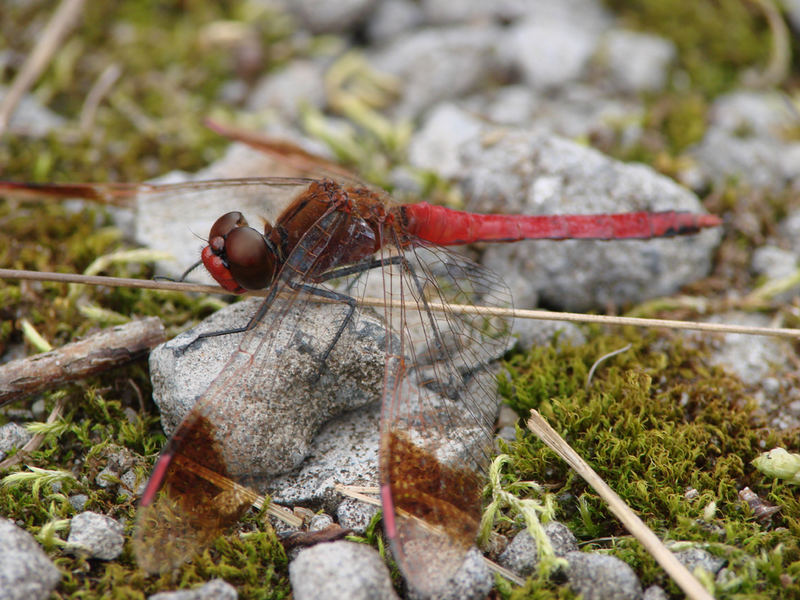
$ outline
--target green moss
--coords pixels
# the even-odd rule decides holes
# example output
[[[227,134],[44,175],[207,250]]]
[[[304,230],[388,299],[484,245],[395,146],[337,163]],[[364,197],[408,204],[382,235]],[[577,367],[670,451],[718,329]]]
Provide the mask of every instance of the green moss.
[[[675,0],[606,0],[606,4],[617,12],[628,26],[656,33],[672,40],[678,48],[678,68],[688,74],[690,81],[689,86],[711,97],[730,89],[739,83],[742,70],[752,68],[764,68],[769,56],[771,39],[769,29],[757,3],[738,0],[698,0],[691,2]]]
[[[800,506],[791,487],[767,480],[749,463],[766,447],[797,444],[793,433],[780,434],[760,427],[746,393],[736,378],[706,364],[702,350],[686,348],[678,341],[626,332],[619,336],[595,336],[582,347],[539,348],[513,358],[508,365],[512,377],[500,386],[506,399],[522,416],[536,408],[663,540],[688,541],[726,559],[739,582],[717,590],[717,598],[733,598],[742,593],[769,599],[785,592],[775,573],[800,569]],[[649,555],[629,536],[595,493],[532,434],[520,431],[512,454],[518,478],[551,486],[560,499],[558,518],[566,523],[586,547],[611,551],[634,567],[645,585],[656,583],[675,593],[679,593]],[[745,486],[783,509],[769,524],[760,524],[738,498],[738,491]],[[587,389],[586,377],[595,359],[631,342],[632,349],[603,363]],[[687,500],[686,490],[697,489],[697,496]],[[706,514],[712,501],[717,506],[713,515]]]

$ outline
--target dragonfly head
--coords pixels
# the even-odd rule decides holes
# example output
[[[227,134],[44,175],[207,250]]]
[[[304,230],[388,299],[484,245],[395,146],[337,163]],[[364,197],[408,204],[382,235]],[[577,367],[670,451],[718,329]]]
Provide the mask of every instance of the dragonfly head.
[[[265,288],[273,281],[278,267],[276,253],[264,235],[249,226],[241,212],[229,212],[218,219],[213,225],[209,234],[208,246],[202,251],[202,261],[208,271],[223,288],[236,293]],[[265,230],[271,229],[268,223]]]

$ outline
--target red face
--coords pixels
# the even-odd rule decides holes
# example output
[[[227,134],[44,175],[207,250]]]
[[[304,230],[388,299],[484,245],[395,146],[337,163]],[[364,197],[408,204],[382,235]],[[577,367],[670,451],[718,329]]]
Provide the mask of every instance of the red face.
[[[209,234],[208,246],[204,248],[201,256],[204,265],[213,278],[224,288],[235,293],[266,288],[272,282],[276,272],[276,256],[265,236],[249,226],[240,212],[230,212],[219,218],[213,225]],[[265,229],[269,231],[270,225],[266,224]]]

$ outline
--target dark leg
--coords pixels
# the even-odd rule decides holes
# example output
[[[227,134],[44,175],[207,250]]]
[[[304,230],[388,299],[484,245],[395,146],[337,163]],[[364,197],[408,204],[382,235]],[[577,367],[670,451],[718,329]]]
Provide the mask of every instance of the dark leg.
[[[242,333],[253,329],[265,315],[271,306],[277,293],[277,286],[273,286],[268,295],[257,311],[244,327],[234,328],[198,334],[193,340],[178,350],[181,355],[190,347],[202,339],[231,334]]]
[[[349,308],[347,314],[341,323],[333,339],[321,357],[322,364],[324,364],[352,318],[356,308],[357,300],[351,296],[305,284],[288,284],[295,289],[300,289],[310,294],[347,304]],[[332,270],[327,272],[319,279],[320,283],[332,279],[363,272],[386,265],[395,264],[400,264],[406,260],[401,256],[394,256],[388,260],[374,259],[368,262]]]
[[[155,281],[171,281],[184,282],[187,276],[194,270],[202,264],[202,261],[199,260],[186,269],[177,280],[169,277],[161,276],[157,276],[152,279]]]
[[[357,303],[353,297],[329,290],[322,289],[308,284],[302,284],[290,281],[286,284],[293,289],[299,290],[331,300],[348,304],[349,308],[347,313],[330,344],[322,356],[322,364],[326,361],[331,352],[343,333],[348,323],[352,319]],[[266,314],[271,306],[277,293],[277,286],[273,286],[269,294],[258,310],[244,327],[208,332],[200,334],[180,349],[181,354],[201,339],[245,332],[254,328]],[[395,256],[388,260],[375,259],[368,262],[332,270],[325,273],[318,279],[320,283],[331,279],[362,272],[388,264],[399,264],[404,260],[402,256]]]

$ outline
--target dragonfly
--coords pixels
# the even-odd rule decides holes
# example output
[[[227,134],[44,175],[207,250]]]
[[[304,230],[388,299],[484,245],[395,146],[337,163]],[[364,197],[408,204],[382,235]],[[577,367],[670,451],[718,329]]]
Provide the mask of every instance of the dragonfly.
[[[281,355],[294,338],[284,334],[314,299],[343,306],[322,352],[315,358],[319,368],[308,376],[311,385],[318,384],[344,331],[359,317],[358,296],[376,281],[384,302],[378,313],[385,328],[380,427],[379,471],[384,530],[408,585],[422,595],[433,596],[445,588],[475,541],[480,519],[484,471],[489,461],[497,405],[491,367],[508,348],[509,318],[497,315],[446,310],[450,304],[478,304],[490,307],[512,306],[510,294],[499,276],[447,247],[482,242],[512,242],[531,239],[624,240],[689,235],[721,224],[714,215],[670,211],[588,215],[513,215],[469,213],[426,203],[398,204],[388,194],[345,178],[285,177],[201,181],[179,184],[36,184],[0,182],[0,191],[110,201],[142,196],[165,203],[177,194],[223,194],[265,202],[264,230],[253,229],[240,212],[227,212],[212,225],[200,261],[220,286],[233,293],[265,289],[265,299],[245,327],[200,335],[183,350],[188,353],[208,336],[241,334],[238,348],[173,433],[158,458],[140,500],[134,535],[134,549],[139,566],[152,574],[177,568],[236,522],[249,510],[260,467],[229,452],[224,441],[235,430],[255,426],[227,407],[276,390],[255,390],[247,384],[251,370],[281,369]]]

